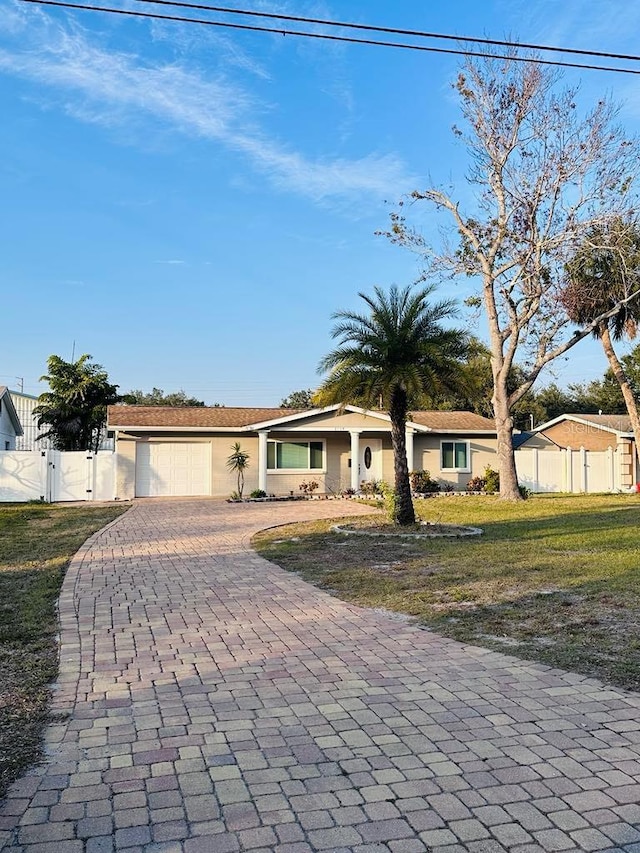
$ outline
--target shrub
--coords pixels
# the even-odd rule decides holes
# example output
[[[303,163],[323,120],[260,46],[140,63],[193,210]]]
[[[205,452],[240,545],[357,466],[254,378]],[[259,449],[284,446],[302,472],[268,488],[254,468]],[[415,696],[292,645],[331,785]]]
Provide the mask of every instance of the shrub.
[[[383,499],[382,504],[387,515],[387,517],[390,523],[396,523],[397,505],[397,496],[395,490],[384,481],[380,481],[379,486],[381,490],[380,493]]]
[[[533,494],[531,490],[525,486],[521,484],[519,484],[518,488],[521,496],[525,501],[527,499]]]
[[[359,491],[362,495],[369,496],[379,495],[381,496],[385,494],[385,490],[388,490],[388,486],[384,481],[380,480],[380,481],[373,479],[374,480],[361,482]]]
[[[466,488],[468,492],[478,492],[485,491],[486,482],[485,477],[477,476],[470,479],[467,484]]]
[[[436,480],[432,479],[429,471],[425,470],[417,470],[409,473],[412,492],[419,494],[425,494],[436,493],[441,490],[441,486]]]
[[[253,498],[263,498],[267,497],[267,495],[266,491],[259,489],[255,489],[250,493],[250,497]]]
[[[304,482],[300,483],[299,488],[305,495],[311,495],[319,487],[319,483],[316,481],[310,481],[308,482]]]
[[[500,477],[498,472],[494,470],[489,466],[487,466],[484,473],[485,484],[484,487],[484,491],[488,493],[500,492]]]

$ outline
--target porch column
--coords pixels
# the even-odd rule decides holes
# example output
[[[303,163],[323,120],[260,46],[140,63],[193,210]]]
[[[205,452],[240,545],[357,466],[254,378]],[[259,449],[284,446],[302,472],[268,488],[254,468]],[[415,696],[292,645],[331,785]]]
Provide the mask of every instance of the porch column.
[[[266,493],[267,490],[267,440],[269,433],[268,431],[258,431],[258,488]]]
[[[359,491],[359,448],[360,430],[350,430],[351,444],[351,487],[355,492]]]
[[[415,431],[412,429],[406,429],[405,439],[406,443],[406,452],[408,468],[409,472],[414,471],[414,437]]]

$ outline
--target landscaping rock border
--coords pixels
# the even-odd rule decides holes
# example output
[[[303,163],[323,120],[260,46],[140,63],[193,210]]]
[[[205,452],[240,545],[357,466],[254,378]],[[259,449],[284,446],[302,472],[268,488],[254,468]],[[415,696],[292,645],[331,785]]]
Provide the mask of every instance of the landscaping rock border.
[[[367,536],[371,537],[378,536],[396,538],[413,538],[417,539],[426,538],[465,538],[482,535],[484,531],[481,528],[457,526],[455,531],[449,532],[402,533],[404,532],[393,533],[371,532],[367,530],[349,530],[341,525],[332,525],[331,530],[346,535]],[[430,524],[422,522],[426,529]],[[446,525],[438,525],[442,527]]]

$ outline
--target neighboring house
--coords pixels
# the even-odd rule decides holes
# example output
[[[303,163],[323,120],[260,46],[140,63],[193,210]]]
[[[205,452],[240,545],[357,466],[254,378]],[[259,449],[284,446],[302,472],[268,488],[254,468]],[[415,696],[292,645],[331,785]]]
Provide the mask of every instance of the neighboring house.
[[[235,476],[225,465],[236,441],[250,456],[245,478],[245,494],[257,489],[276,495],[300,494],[300,483],[317,481],[319,494],[337,493],[346,489],[358,490],[362,481],[381,480],[393,483],[394,477],[389,415],[352,406],[309,409],[200,407],[195,408],[150,407],[117,405],[108,409],[108,430],[115,435],[117,458],[117,494],[119,498],[202,495],[227,496],[236,488]],[[444,485],[463,490],[470,478],[482,474],[487,465],[496,466],[496,434],[494,422],[469,412],[444,412],[414,411],[407,425],[407,453],[410,470],[426,469]]]
[[[42,432],[38,424],[34,410],[38,404],[39,397],[11,390],[10,394],[23,430],[22,436],[16,440],[16,450],[44,450],[52,448],[53,444],[51,437],[40,438]],[[114,440],[105,435],[100,444],[99,450],[114,450]]]
[[[604,451],[611,449],[618,452],[620,469],[618,473],[620,485],[624,488],[630,487],[640,479],[637,456],[635,452],[635,442],[628,415],[576,414],[563,414],[537,427],[526,441],[519,446],[523,449],[556,450],[569,448],[573,450]]]
[[[37,417],[32,413],[38,404],[38,397],[13,390],[9,392],[22,427],[22,436],[16,440],[16,450],[42,450],[50,448],[51,444],[50,439],[44,439],[38,440],[40,432],[37,422]]]
[[[9,390],[6,386],[0,386],[0,451],[16,450],[16,439],[21,437],[23,433],[22,427],[12,400]]]

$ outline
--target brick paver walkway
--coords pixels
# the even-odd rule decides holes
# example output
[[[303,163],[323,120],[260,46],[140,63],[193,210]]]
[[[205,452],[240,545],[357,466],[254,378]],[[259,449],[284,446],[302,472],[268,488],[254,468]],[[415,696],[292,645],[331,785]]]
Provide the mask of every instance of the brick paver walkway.
[[[62,642],[60,683],[55,702],[70,717],[50,728],[47,763],[18,781],[0,812],[0,848],[15,853],[230,853],[308,853],[322,851],[365,853],[589,851],[640,851],[640,696],[607,689],[598,682],[445,640],[387,615],[348,606],[263,561],[247,548],[251,532],[275,523],[344,512],[349,505],[325,502],[231,506],[213,501],[144,501],[86,544],[70,566],[61,597]]]

